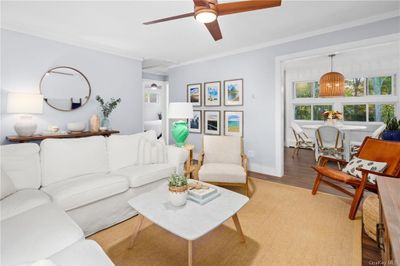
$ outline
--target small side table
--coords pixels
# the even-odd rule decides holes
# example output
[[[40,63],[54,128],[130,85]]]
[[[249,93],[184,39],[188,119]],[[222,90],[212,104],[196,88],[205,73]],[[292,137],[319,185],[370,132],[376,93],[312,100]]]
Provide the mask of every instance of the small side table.
[[[194,145],[192,144],[187,144],[186,143],[185,148],[189,153],[189,155],[188,159],[185,163],[185,168],[184,172],[185,176],[189,178],[193,178],[193,172],[194,172],[196,168],[194,164],[193,163],[193,155]]]

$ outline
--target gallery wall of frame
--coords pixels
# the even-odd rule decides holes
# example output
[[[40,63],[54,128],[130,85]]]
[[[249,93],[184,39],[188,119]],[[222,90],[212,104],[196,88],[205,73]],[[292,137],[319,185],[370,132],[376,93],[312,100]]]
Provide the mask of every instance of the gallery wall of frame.
[[[242,109],[244,104],[244,85],[243,79],[231,79],[233,80],[216,81],[188,84],[187,87],[187,102],[193,103],[194,111],[194,117],[188,121],[189,125],[189,129],[191,133],[205,134],[210,135],[243,136],[244,130],[244,113]],[[223,88],[220,87],[223,83]]]

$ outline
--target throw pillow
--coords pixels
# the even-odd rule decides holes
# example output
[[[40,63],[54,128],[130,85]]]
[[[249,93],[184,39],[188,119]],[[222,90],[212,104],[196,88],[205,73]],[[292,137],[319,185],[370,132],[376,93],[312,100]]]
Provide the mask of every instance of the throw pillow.
[[[140,163],[141,165],[146,164],[151,164],[164,163],[167,161],[166,156],[166,150],[165,143],[163,139],[161,139],[154,141],[143,138],[140,145]]]
[[[360,178],[362,177],[362,172],[355,169],[360,168],[361,168],[372,171],[381,173],[385,170],[387,166],[387,162],[379,162],[362,159],[355,156],[354,156],[342,171],[351,175],[355,177]],[[374,184],[376,184],[376,180],[377,176],[372,174],[368,174],[368,181]]]
[[[2,199],[16,192],[16,189],[14,184],[11,179],[2,168],[1,171],[1,178],[0,176],[1,182],[1,193],[0,198]]]

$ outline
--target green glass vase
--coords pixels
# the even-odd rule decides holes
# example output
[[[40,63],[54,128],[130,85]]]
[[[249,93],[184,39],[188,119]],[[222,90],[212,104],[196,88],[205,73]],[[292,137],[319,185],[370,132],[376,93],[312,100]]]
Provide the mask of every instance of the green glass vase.
[[[183,121],[178,121],[173,123],[172,134],[173,137],[176,143],[176,146],[180,147],[184,146],[186,138],[188,137],[189,133],[187,122]]]

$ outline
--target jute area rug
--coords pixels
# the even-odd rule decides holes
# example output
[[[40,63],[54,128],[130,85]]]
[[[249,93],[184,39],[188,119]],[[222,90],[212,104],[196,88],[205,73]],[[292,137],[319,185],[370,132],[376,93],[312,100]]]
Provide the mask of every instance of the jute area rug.
[[[361,219],[360,214],[354,222],[347,218],[350,206],[349,199],[321,193],[313,197],[309,190],[252,178],[250,184],[252,193],[250,201],[238,214],[246,239],[246,244],[241,243],[239,236],[235,229],[232,219],[227,220],[223,225],[194,242],[194,265],[335,265],[361,265]],[[187,242],[152,223],[146,219],[132,249],[128,249],[129,238],[138,221],[135,217],[124,222],[95,234],[89,237],[100,244],[116,265],[187,265]]]

